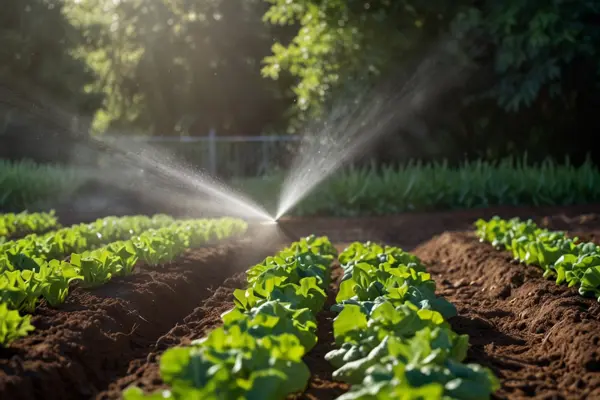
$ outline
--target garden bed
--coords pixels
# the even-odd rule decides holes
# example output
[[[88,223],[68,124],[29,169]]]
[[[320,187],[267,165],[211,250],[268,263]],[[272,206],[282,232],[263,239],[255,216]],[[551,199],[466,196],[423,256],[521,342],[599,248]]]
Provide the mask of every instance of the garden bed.
[[[162,352],[174,346],[188,344],[221,324],[220,314],[233,307],[233,289],[246,287],[244,271],[298,237],[310,234],[327,235],[340,251],[354,240],[395,244],[423,259],[436,282],[439,294],[457,306],[458,315],[449,321],[456,332],[470,335],[470,347],[467,360],[490,368],[500,379],[501,387],[495,396],[499,398],[600,398],[600,307],[595,300],[580,296],[575,290],[542,278],[539,268],[515,263],[509,253],[496,250],[474,237],[471,224],[478,218],[487,218],[493,215],[531,217],[553,229],[563,229],[592,240],[600,230],[600,206],[565,208],[504,208],[401,215],[389,218],[293,218],[281,222],[286,234],[269,235],[268,227],[253,230],[247,239],[189,251],[170,266],[142,268],[132,276],[114,279],[105,285],[93,290],[74,289],[63,306],[53,309],[41,302],[32,320],[37,330],[0,351],[0,397],[14,399],[117,399],[125,388],[132,385],[151,391],[166,387],[161,380],[158,365]],[[347,391],[348,385],[332,380],[333,367],[323,358],[333,347],[332,322],[335,314],[328,309],[334,303],[341,276],[339,265],[334,265],[326,306],[318,315],[318,343],[304,358],[312,373],[307,390],[291,397],[299,399],[333,399]]]
[[[158,268],[140,267],[137,273],[129,277],[113,279],[110,283],[91,290],[75,289],[60,308],[54,309],[42,303],[36,310],[32,320],[36,330],[28,336],[13,343],[7,348],[0,350],[0,397],[14,399],[72,399],[89,398],[108,386],[110,382],[126,374],[131,360],[144,356],[154,344],[198,305],[212,295],[212,291],[220,287],[228,277],[246,268],[248,262],[257,262],[275,251],[276,247],[258,247],[252,241],[241,240],[236,242],[188,251],[172,265]]]

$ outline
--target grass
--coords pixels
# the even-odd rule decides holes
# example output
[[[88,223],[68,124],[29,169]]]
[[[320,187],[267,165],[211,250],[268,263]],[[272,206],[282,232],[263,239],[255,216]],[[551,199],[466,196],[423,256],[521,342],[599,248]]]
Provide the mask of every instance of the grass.
[[[344,169],[321,184],[290,212],[294,215],[327,215],[336,216],[385,215],[411,211],[423,211],[474,208],[501,205],[568,205],[600,202],[600,170],[589,161],[576,168],[567,161],[560,163],[549,160],[539,164],[529,164],[526,158],[510,158],[495,162],[466,162],[457,167],[451,167],[446,162],[430,163],[413,162],[403,166],[379,168],[371,167]],[[28,210],[33,211],[54,208],[61,200],[66,199],[88,179],[90,173],[78,169],[52,165],[38,165],[32,162],[11,163],[0,160],[0,211],[6,212]],[[269,176],[249,179],[233,179],[233,185],[240,189],[271,210],[275,210],[285,174],[280,173]]]
[[[75,168],[55,165],[42,165],[26,160],[15,163],[0,159],[0,210],[4,212],[19,212],[25,210],[37,210],[50,208],[62,199],[66,198],[76,190],[88,179],[87,174]]]
[[[336,216],[383,215],[411,211],[421,211],[474,208],[498,205],[568,205],[600,202],[600,170],[589,161],[576,168],[567,161],[559,163],[550,160],[537,164],[528,164],[525,158],[509,158],[496,162],[466,162],[457,167],[451,167],[445,162],[424,164],[416,162],[400,167],[373,168],[348,168],[333,176],[317,188],[291,212],[295,215],[329,215]],[[283,175],[233,181],[235,185],[271,209],[276,208]]]

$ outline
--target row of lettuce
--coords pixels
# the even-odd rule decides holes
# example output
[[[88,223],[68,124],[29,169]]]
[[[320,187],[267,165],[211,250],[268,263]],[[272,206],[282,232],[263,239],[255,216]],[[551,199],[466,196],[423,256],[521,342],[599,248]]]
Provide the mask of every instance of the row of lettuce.
[[[177,220],[164,215],[151,216],[107,217],[88,224],[81,224],[43,235],[30,235],[23,239],[7,242],[0,246],[0,345],[5,346],[16,339],[25,336],[35,328],[31,324],[31,315],[42,297],[50,307],[57,307],[65,301],[72,286],[76,284],[84,288],[96,287],[110,281],[113,277],[130,275],[139,261],[151,267],[169,263],[189,248],[197,247],[212,241],[244,233],[248,227],[244,221],[230,218]]]
[[[52,229],[57,229],[60,225],[54,211],[37,213],[30,213],[26,211],[19,213],[10,213],[0,214],[0,244],[14,237],[23,236],[27,234],[38,233],[42,233]]]
[[[384,247],[368,242],[351,244],[339,257],[344,273],[333,309],[339,313],[333,322],[334,336],[338,348],[328,353],[325,357],[336,369],[333,374],[333,378],[352,385],[351,390],[338,398],[339,400],[370,399],[465,399],[488,399],[499,387],[498,379],[488,369],[476,364],[464,364],[468,347],[468,336],[455,333],[446,320],[456,314],[456,308],[446,300],[435,295],[435,283],[419,259],[397,247]]]
[[[189,346],[171,348],[164,353],[160,361],[160,370],[163,381],[170,386],[169,390],[148,394],[136,387],[128,388],[123,394],[125,400],[148,399],[281,399],[292,393],[304,390],[310,378],[310,370],[301,358],[317,343],[317,324],[315,315],[323,309],[327,298],[326,289],[330,282],[330,267],[337,253],[327,238],[318,238],[313,236],[294,243],[289,247],[248,270],[247,277],[248,286],[246,290],[239,289],[234,292],[235,307],[222,315],[223,325]]]
[[[542,268],[544,277],[554,279],[557,284],[566,284],[570,287],[577,287],[580,295],[596,297],[600,302],[600,246],[590,242],[581,242],[575,237],[568,237],[566,233],[561,231],[552,231],[539,227],[531,220],[523,221],[517,218],[505,220],[497,216],[487,220],[479,220],[475,223],[477,235],[481,241],[491,243],[495,248],[511,251],[515,259],[525,264],[538,266]]]
[[[468,336],[454,333],[445,319],[457,314],[454,306],[435,295],[435,284],[418,258],[397,248],[355,243],[338,256],[345,272],[332,310],[339,313],[334,321],[334,335],[338,348],[324,356],[336,369],[334,378],[352,385],[351,390],[337,398],[341,400],[360,399],[488,399],[499,386],[497,378],[488,370],[478,365],[464,363],[468,346]],[[311,374],[301,358],[316,345],[316,313],[322,309],[327,298],[326,289],[330,282],[330,266],[337,253],[327,238],[310,236],[246,271],[249,288],[234,291],[235,307],[222,315],[223,325],[189,346],[171,348],[164,353],[160,360],[161,377],[170,389],[147,394],[140,388],[130,387],[123,394],[125,400],[192,399],[281,399],[306,389]]]
[[[0,270],[4,270],[8,261],[5,254],[22,254],[30,258],[37,258],[47,260],[64,258],[70,254],[95,249],[115,241],[128,239],[135,235],[151,229],[156,229],[164,227],[175,222],[173,218],[160,214],[151,217],[145,216],[108,217],[102,218],[90,223],[83,223],[59,229],[43,234],[31,234],[20,239],[8,241],[0,245]]]

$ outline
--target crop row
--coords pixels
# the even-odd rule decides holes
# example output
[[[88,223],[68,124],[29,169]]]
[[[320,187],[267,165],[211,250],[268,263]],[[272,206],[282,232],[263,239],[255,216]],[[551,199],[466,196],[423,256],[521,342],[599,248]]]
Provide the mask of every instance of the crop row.
[[[147,265],[153,266],[171,262],[188,248],[197,247],[210,241],[244,233],[248,225],[240,220],[229,218],[214,220],[180,220],[158,229],[148,229],[130,239],[112,242],[104,247],[93,250],[70,254],[69,260],[59,259],[46,260],[20,253],[18,263],[13,263],[0,274],[0,344],[5,345],[16,338],[24,336],[33,329],[29,315],[20,316],[19,312],[32,313],[40,298],[44,298],[50,306],[56,307],[65,301],[72,283],[76,282],[83,287],[94,287],[105,283],[116,276],[125,276],[132,273],[137,262],[142,261]]]
[[[551,231],[538,227],[532,220],[522,221],[517,218],[504,220],[496,216],[487,221],[479,220],[475,223],[477,235],[481,241],[488,242],[498,249],[505,249],[511,251],[515,259],[527,265],[535,265],[543,268],[543,277],[555,279],[556,284],[566,284],[570,287],[577,286],[581,295],[586,296],[595,296],[600,302],[600,246],[590,242],[579,242],[578,238],[570,238],[562,231]]]
[[[12,237],[33,233],[41,233],[58,227],[59,224],[54,212],[33,213],[24,212],[18,213],[14,213],[0,214],[0,243],[1,243]]]
[[[160,359],[160,370],[163,381],[170,386],[170,390],[149,394],[136,387],[128,388],[124,393],[125,400],[150,399],[281,399],[292,393],[303,391],[306,387],[311,373],[301,357],[317,343],[316,329],[317,325],[315,316],[323,307],[326,300],[326,289],[330,281],[330,266],[336,254],[335,250],[327,238],[317,238],[312,236],[292,244],[274,257],[270,257],[247,271],[248,288],[244,290],[239,289],[234,292],[235,307],[222,315],[223,326],[212,331],[205,337],[186,347],[176,347],[166,351]]]
[[[38,259],[42,260],[63,259],[70,254],[91,250],[115,241],[128,239],[147,230],[161,228],[172,224],[175,220],[168,216],[159,214],[151,217],[146,216],[108,217],[97,220],[91,223],[83,223],[64,228],[41,235],[32,234],[20,239],[3,243],[0,247],[0,272],[7,270],[20,269],[31,269],[21,265],[23,259]]]
[[[338,349],[329,352],[325,357],[336,369],[332,377],[352,385],[351,390],[338,398],[339,400],[370,399],[465,399],[488,399],[499,387],[497,378],[487,369],[475,364],[463,364],[468,348],[468,336],[456,334],[445,320],[457,313],[453,304],[435,296],[435,284],[418,258],[395,247],[382,247],[369,243],[354,243],[339,256],[344,272],[334,308],[339,313],[334,320],[334,336]]]

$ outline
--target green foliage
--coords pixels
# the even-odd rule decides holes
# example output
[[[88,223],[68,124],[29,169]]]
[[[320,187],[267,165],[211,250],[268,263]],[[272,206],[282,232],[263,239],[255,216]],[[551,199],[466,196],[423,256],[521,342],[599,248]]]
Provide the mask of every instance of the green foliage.
[[[228,328],[237,324],[243,332],[247,332],[256,337],[263,337],[271,335],[280,335],[286,333],[292,334],[299,340],[301,345],[308,351],[312,349],[316,343],[317,339],[314,334],[317,328],[316,319],[310,310],[306,308],[297,309],[291,308],[278,301],[267,301],[245,313],[238,308],[234,308],[228,312],[222,315],[223,322]]]
[[[290,334],[273,335],[257,338],[234,325],[226,334],[222,327],[212,331],[205,340],[193,347],[169,349],[161,358],[161,375],[166,383],[172,385],[174,393],[182,395],[191,389],[197,389],[199,394],[203,394],[202,398],[215,398],[218,393],[226,393],[228,398],[244,398],[257,399],[284,398],[287,394],[303,390],[311,374],[302,360],[305,351],[297,338]]]
[[[36,269],[28,269],[8,271],[3,271],[0,275],[0,304],[7,304],[10,309],[21,310],[27,312],[33,312],[40,296],[43,296],[51,306],[57,306],[63,303],[68,294],[69,286],[73,281],[83,279],[78,268],[68,263],[57,260],[46,262],[36,258]]]
[[[61,229],[41,235],[32,234],[18,240],[6,242],[0,246],[0,271],[9,270],[36,269],[41,261],[56,259],[61,259],[72,253],[79,253],[92,250],[116,241],[128,239],[150,229],[163,227],[176,222],[171,217],[160,214],[150,217],[146,216],[108,217],[99,219],[91,223],[84,223]]]
[[[600,5],[594,0],[573,2],[555,1],[544,4],[531,0],[527,1],[513,1],[508,4],[489,1],[484,2],[482,7],[469,7],[459,13],[453,22],[455,33],[460,36],[472,34],[483,35],[490,43],[490,50],[498,80],[480,96],[495,99],[500,106],[510,112],[531,107],[541,95],[543,89],[551,98],[564,95],[565,100],[570,94],[567,82],[562,81],[573,64],[587,58],[596,63],[596,70],[600,74],[600,59],[597,48],[600,38],[600,28],[594,20],[600,15]],[[591,76],[592,82],[598,83],[600,76]]]
[[[422,123],[428,127],[426,135],[411,136],[400,126],[396,135],[404,147],[411,147],[411,154],[428,154],[434,147],[437,156],[459,157],[463,155],[496,157],[527,151],[538,158],[551,154],[559,157],[570,151],[582,158],[589,149],[584,143],[593,138],[599,127],[593,113],[599,104],[598,87],[600,80],[600,29],[597,22],[600,15],[598,1],[554,1],[543,4],[532,0],[486,1],[407,1],[269,0],[271,7],[264,18],[272,24],[296,24],[296,36],[290,41],[279,41],[273,45],[272,54],[265,58],[264,76],[279,80],[289,74],[296,78],[293,85],[294,109],[300,123],[310,122],[321,116],[326,116],[330,106],[341,98],[352,98],[383,78],[390,77],[411,84],[415,79],[411,72],[421,60],[427,59],[436,42],[448,43],[450,60],[466,60],[472,67],[466,83],[454,87],[433,100]],[[571,140],[573,134],[585,138],[582,142]]]
[[[566,284],[570,287],[579,286],[579,293],[584,296],[595,296],[600,302],[600,247],[593,243],[580,243],[577,238],[568,238],[564,232],[554,232],[538,227],[532,220],[522,221],[517,218],[506,220],[496,217],[488,221],[479,220],[475,223],[477,236],[483,241],[491,243],[495,248],[510,250],[514,258],[528,265],[537,265],[544,269],[544,278],[554,278],[557,284]]]
[[[27,92],[30,102],[42,104],[42,109],[53,108],[44,100],[47,91],[52,95],[51,102],[58,103],[67,110],[73,112],[81,112],[88,115],[100,105],[98,95],[85,90],[86,86],[95,80],[96,76],[84,61],[74,56],[73,52],[83,41],[81,34],[63,15],[64,0],[4,0],[0,16],[0,57],[3,61],[0,71],[0,82],[4,83],[4,88],[16,91],[22,101],[22,96]],[[22,110],[17,107],[16,112],[29,119],[29,110]],[[0,118],[4,110],[0,107]]]
[[[204,338],[194,342],[192,346],[171,348],[164,353],[160,361],[161,378],[171,387],[165,392],[145,395],[139,388],[128,388],[123,394],[124,400],[164,398],[181,399],[219,399],[223,398],[274,399],[284,398],[291,393],[304,391],[311,373],[301,357],[317,343],[315,314],[322,308],[325,296],[325,289],[329,282],[329,267],[336,253],[334,248],[327,238],[311,236],[294,243],[273,257],[268,258],[248,271],[249,290],[245,291],[239,290],[234,294],[236,307],[222,315],[223,327],[215,329]],[[261,293],[258,299],[253,293]]]
[[[232,1],[214,0],[195,2],[180,0],[162,0],[149,2],[141,0],[113,2],[100,0],[70,2],[65,10],[70,20],[83,33],[87,42],[77,51],[101,78],[91,86],[105,94],[105,100],[94,121],[94,130],[121,129],[151,132],[162,135],[181,134],[204,135],[211,127],[220,132],[232,131],[237,135],[243,130],[257,131],[278,118],[269,115],[273,109],[282,109],[277,103],[278,84],[263,80],[260,75],[260,61],[268,52],[275,30],[262,23],[261,18],[265,8],[261,0]]]
[[[54,202],[66,198],[73,193],[89,178],[87,174],[75,168],[70,168],[51,165],[42,165],[27,161],[23,161],[15,163],[0,159],[0,186],[3,190],[0,194],[0,210],[17,212],[39,206],[50,201]]]
[[[30,213],[26,211],[16,214],[12,213],[6,214],[0,214],[0,243],[8,237],[22,236],[27,233],[42,233],[52,228],[57,228],[59,224],[54,211],[49,212],[37,213]]]
[[[275,43],[272,48],[273,55],[266,57],[263,75],[277,80],[283,72],[288,72],[297,79],[292,89],[295,99],[295,107],[303,114],[304,120],[319,115],[321,107],[340,86],[348,87],[359,81],[357,90],[364,89],[368,82],[385,70],[396,60],[409,57],[431,34],[423,25],[430,19],[435,21],[438,15],[444,14],[453,8],[450,1],[437,1],[424,3],[412,2],[371,1],[367,3],[360,1],[344,1],[334,0],[318,1],[302,0],[298,1],[268,0],[271,5],[264,18],[272,24],[283,25],[298,24],[297,34],[289,44]]]
[[[0,304],[6,304],[10,309],[17,310],[23,310],[27,312],[33,312],[38,299],[41,294],[44,287],[41,281],[37,279],[34,271],[30,270],[23,271],[6,271],[0,275]]]
[[[277,256],[265,259],[263,263],[256,265],[247,272],[248,276],[249,287],[245,290],[237,289],[234,293],[234,300],[237,307],[246,311],[258,306],[264,302],[276,300],[286,303],[296,304],[297,308],[307,308],[316,313],[324,305],[326,298],[325,289],[329,283],[330,278],[328,267],[334,256],[335,250],[326,238],[309,237],[280,252]]]
[[[4,347],[8,345],[13,341],[17,339],[28,335],[29,332],[34,330],[34,327],[30,324],[31,319],[31,315],[20,316],[18,311],[10,310],[6,304],[0,302],[0,346]]]
[[[210,243],[216,237],[220,239],[236,236],[244,233],[248,225],[243,221],[231,218],[223,218],[214,220],[178,220],[158,229],[148,229],[126,241],[113,242],[102,248],[77,254],[71,254],[69,263],[74,266],[83,279],[83,286],[96,286],[104,284],[116,276],[125,276],[131,274],[138,260],[143,262],[147,266],[155,266],[171,263],[187,249]],[[169,218],[158,216],[166,222]]]
[[[360,291],[361,282],[350,285],[353,289],[341,289],[334,310],[339,312],[333,323],[334,335],[338,348],[328,353],[325,357],[336,369],[333,373],[333,378],[352,384],[351,390],[339,398],[348,399],[389,399],[394,398],[417,399],[488,399],[499,387],[498,379],[488,370],[478,365],[461,363],[466,357],[468,346],[468,336],[455,333],[441,313],[430,307],[428,302],[417,302],[397,298],[390,288],[408,287],[408,291],[420,289],[421,281],[413,282],[409,279],[402,284],[388,287],[388,293],[381,289],[372,305],[343,303],[348,293]],[[357,270],[372,267],[363,278],[380,283],[379,288],[383,288],[389,276],[380,272],[399,271],[401,276],[414,278],[424,273],[424,267],[416,257],[405,253],[399,248],[383,247],[370,243],[354,243],[341,254],[339,259],[344,269],[353,271],[353,277],[349,277],[341,283],[353,281]],[[455,311],[445,317],[454,316]]]
[[[336,216],[387,215],[410,211],[424,211],[486,207],[498,205],[564,205],[600,202],[600,171],[590,161],[576,168],[568,162],[561,164],[548,160],[539,164],[529,164],[526,159],[507,158],[497,162],[474,161],[464,163],[456,167],[450,167],[446,162],[432,163],[415,162],[399,167],[359,167],[342,170],[320,185],[289,213],[297,215],[332,215]],[[238,180],[233,183],[262,203],[274,207],[278,205],[269,203],[269,199],[278,199],[283,179],[280,175],[258,179]]]
[[[361,311],[369,315],[384,302],[390,302],[396,306],[409,302],[424,310],[434,310],[441,313],[444,318],[449,318],[456,315],[456,310],[454,306],[442,298],[435,297],[435,283],[417,258],[395,247],[389,247],[383,248],[375,244],[369,243],[364,244],[354,243],[341,255],[340,260],[343,266],[344,274],[336,300],[338,304],[332,310],[341,311],[348,306],[359,307]]]
[[[42,240],[33,235],[23,240],[5,243],[5,249],[0,250],[0,304],[11,310],[17,310],[30,313],[34,311],[40,297],[43,297],[50,306],[55,307],[64,303],[73,281],[81,281],[81,287],[95,287],[103,284],[116,276],[125,276],[131,274],[138,260],[144,260],[147,266],[154,266],[170,262],[190,247],[194,247],[227,237],[243,234],[248,227],[244,221],[231,218],[225,218],[213,220],[175,220],[162,214],[151,217],[137,216],[120,218],[109,217],[88,225],[84,224],[50,233]],[[75,246],[92,247],[102,242],[89,240],[90,237],[111,242],[104,247],[71,254],[68,261],[63,261],[66,249]],[[131,239],[112,242],[110,238],[132,237]],[[52,247],[54,251],[47,252]]]

